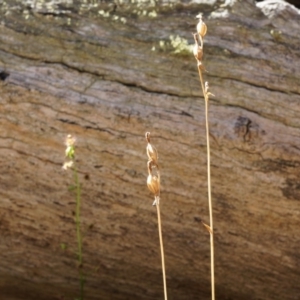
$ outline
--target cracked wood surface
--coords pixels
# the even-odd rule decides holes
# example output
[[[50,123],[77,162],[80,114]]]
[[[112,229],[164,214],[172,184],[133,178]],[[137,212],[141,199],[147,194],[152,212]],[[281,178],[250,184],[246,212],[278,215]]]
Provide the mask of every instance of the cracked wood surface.
[[[194,16],[202,10],[208,29],[204,49],[204,63],[208,71],[205,75],[215,96],[210,103],[210,125],[212,165],[212,188],[215,237],[216,299],[252,300],[261,299],[299,300],[300,237],[299,233],[300,97],[300,36],[299,11],[290,5],[261,3],[258,8],[250,1],[232,1],[222,8],[218,2],[213,5],[178,4],[172,7],[158,5],[156,19],[136,14],[131,6],[117,6],[114,15],[104,17],[73,12],[63,15],[30,9],[28,19],[22,10],[16,9],[4,15],[0,27],[0,111],[1,253],[0,280],[1,294],[6,300],[57,299],[72,299],[78,295],[79,282],[74,253],[75,246],[74,197],[68,188],[73,176],[61,169],[64,159],[64,139],[69,132],[77,137],[77,159],[83,185],[82,201],[84,269],[87,274],[86,299],[162,299],[163,295],[156,211],[151,205],[153,200],[146,187],[147,172],[144,133],[150,130],[153,143],[158,148],[162,175],[161,208],[169,299],[210,299],[209,236],[200,221],[208,222],[204,105],[199,84],[196,63],[192,55],[175,55],[170,43],[169,35],[177,35],[192,43],[195,24]],[[69,246],[64,252],[60,246],[61,242]],[[111,6],[103,4],[103,10],[110,10]],[[162,40],[168,47],[160,48]],[[147,13],[155,8],[145,7]],[[126,24],[119,20],[126,17]]]

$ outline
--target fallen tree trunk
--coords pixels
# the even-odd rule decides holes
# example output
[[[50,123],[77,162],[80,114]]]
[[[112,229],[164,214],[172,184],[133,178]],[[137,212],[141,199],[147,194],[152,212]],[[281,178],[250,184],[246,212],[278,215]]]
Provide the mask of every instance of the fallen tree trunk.
[[[64,139],[68,133],[77,137],[77,162],[82,183],[82,213],[84,270],[87,275],[86,299],[163,299],[159,244],[155,210],[152,206],[153,199],[146,187],[147,172],[144,133],[150,130],[153,142],[158,149],[162,176],[161,207],[169,299],[210,299],[209,236],[199,220],[208,221],[204,103],[198,79],[196,63],[190,51],[196,22],[194,17],[201,11],[208,28],[204,46],[205,80],[209,81],[213,97],[210,102],[210,114],[212,162],[212,188],[215,235],[216,299],[274,299],[297,300],[300,292],[299,222],[300,107],[299,10],[288,4],[261,2],[258,7],[250,1],[227,1],[227,5],[182,3],[156,4],[103,4],[96,6],[74,8],[67,5],[51,8],[41,5],[2,7],[3,20],[0,26],[0,96],[1,218],[1,253],[0,282],[2,298],[8,299],[72,299],[78,295],[78,272],[75,259],[76,239],[74,219],[74,195],[68,189],[73,176],[61,168],[64,161]]]

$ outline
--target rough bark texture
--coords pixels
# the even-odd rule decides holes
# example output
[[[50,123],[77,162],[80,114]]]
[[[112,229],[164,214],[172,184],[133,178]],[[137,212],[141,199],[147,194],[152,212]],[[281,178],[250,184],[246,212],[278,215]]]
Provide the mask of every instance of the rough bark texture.
[[[74,195],[68,189],[73,175],[61,169],[64,159],[64,139],[69,132],[77,137],[77,160],[83,185],[82,222],[84,233],[84,269],[87,275],[86,299],[163,299],[162,279],[156,213],[152,205],[153,198],[146,188],[147,171],[144,133],[150,130],[153,142],[158,149],[162,176],[161,208],[169,300],[210,299],[210,264],[209,235],[200,222],[208,220],[204,102],[199,83],[195,58],[185,50],[184,38],[192,45],[196,14],[203,12],[208,29],[204,49],[204,63],[208,71],[205,75],[215,96],[210,103],[213,211],[215,228],[216,299],[253,300],[300,300],[300,233],[300,185],[299,181],[300,169],[300,39],[299,10],[290,5],[272,1],[261,2],[258,8],[252,0],[228,2],[222,8],[219,2],[213,1],[209,4],[173,3],[153,6],[104,4],[90,9],[76,10],[66,5],[58,11],[39,6],[1,8],[2,22],[0,26],[0,168],[1,198],[0,203],[1,253],[0,276],[1,300],[74,299],[78,293],[78,272],[75,259],[76,237],[73,213],[75,208]],[[181,45],[171,45],[177,35]],[[69,247],[63,252],[60,243],[66,243]]]

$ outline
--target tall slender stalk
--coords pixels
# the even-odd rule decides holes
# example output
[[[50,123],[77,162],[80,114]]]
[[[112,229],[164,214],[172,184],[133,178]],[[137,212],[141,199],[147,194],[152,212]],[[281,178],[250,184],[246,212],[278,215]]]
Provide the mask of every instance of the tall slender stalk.
[[[80,217],[81,197],[81,189],[79,181],[78,174],[76,167],[74,167],[74,178],[76,189],[76,208],[75,215],[76,231],[78,248],[77,252],[78,260],[79,275],[80,283],[80,298],[78,299],[83,300],[84,298],[84,288],[85,280],[82,269],[83,260],[82,249],[82,241],[81,224]]]
[[[164,299],[167,300],[167,293],[166,276],[165,265],[164,256],[164,252],[162,235],[161,222],[160,211],[160,207],[159,200],[156,200],[157,214],[158,222],[158,226],[160,245],[161,253],[162,269],[163,277],[164,295]]]
[[[73,175],[74,185],[72,190],[75,190],[76,199],[75,218],[76,229],[77,249],[77,260],[79,272],[80,290],[80,297],[74,300],[84,300],[84,291],[85,279],[82,268],[83,266],[83,257],[82,244],[81,221],[80,217],[81,199],[81,185],[80,185],[78,173],[75,161],[75,145],[76,139],[72,135],[68,135],[65,142],[66,146],[65,155],[68,160],[64,162],[63,169],[73,169]]]
[[[199,16],[199,22],[197,25],[197,32],[194,36],[195,42],[194,51],[194,55],[197,61],[197,65],[201,87],[205,100],[205,116],[206,132],[207,154],[207,171],[208,193],[209,214],[210,224],[210,250],[211,256],[210,254],[211,260],[211,292],[212,300],[215,300],[215,287],[214,264],[214,246],[213,223],[212,200],[211,193],[211,174],[210,151],[209,128],[208,108],[209,102],[209,95],[213,95],[208,92],[209,87],[207,81],[204,85],[204,82],[202,74],[202,70],[206,70],[205,69],[202,63],[203,49],[203,39],[207,31],[207,27],[202,20],[201,16]]]
[[[209,209],[210,229],[211,231],[210,236],[210,240],[211,262],[211,283],[212,295],[212,299],[215,300],[215,287],[214,266],[214,245],[213,224],[212,202],[211,191],[211,176],[210,149],[209,128],[208,111],[209,99],[207,94],[205,91],[203,82],[202,73],[200,69],[200,67],[198,67],[200,79],[201,84],[203,93],[205,98],[205,111],[206,127],[206,131],[207,153],[207,169],[208,191],[208,199]]]
[[[82,261],[82,242],[81,231],[80,216],[81,196],[81,191],[79,182],[78,175],[76,167],[74,169],[74,178],[76,189],[76,210],[75,214],[76,230],[77,237],[78,249],[77,256],[78,254],[78,261],[81,265]]]
[[[158,162],[158,153],[156,149],[150,142],[150,132],[146,132],[145,136],[147,141],[147,145],[146,150],[148,158],[147,166],[148,170],[147,185],[149,189],[154,195],[154,200],[153,205],[156,205],[157,209],[158,226],[160,246],[161,254],[162,270],[163,278],[164,296],[164,300],[167,300],[167,291],[166,276],[165,265],[164,252],[162,234],[161,222],[160,207],[160,174]]]

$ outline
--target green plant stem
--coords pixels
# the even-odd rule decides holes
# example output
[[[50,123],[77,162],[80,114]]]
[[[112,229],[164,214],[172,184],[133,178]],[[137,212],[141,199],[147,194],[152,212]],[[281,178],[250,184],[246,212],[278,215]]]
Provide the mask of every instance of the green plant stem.
[[[81,189],[79,181],[78,174],[76,167],[74,169],[74,177],[76,189],[76,209],[75,214],[76,230],[78,249],[78,254],[77,252],[78,258],[78,264],[80,276],[80,300],[83,300],[83,296],[85,280],[84,277],[82,270],[83,259],[82,252],[82,240],[81,227],[80,216],[81,196]]]
[[[163,277],[164,295],[164,299],[167,300],[167,293],[166,276],[165,267],[164,254],[163,241],[162,236],[161,221],[160,212],[160,208],[159,199],[156,199],[157,214],[158,220],[158,226],[160,245],[161,252],[162,268]]]
[[[212,204],[211,189],[211,178],[210,157],[210,149],[209,132],[208,111],[209,98],[206,92],[205,91],[203,80],[202,72],[200,68],[200,66],[198,66],[198,70],[202,89],[205,100],[205,109],[206,129],[207,151],[207,169],[208,191],[208,195],[209,213],[211,233],[210,234],[210,240],[211,262],[211,284],[212,296],[212,300],[215,300],[215,288],[214,267],[214,245],[213,224]]]

